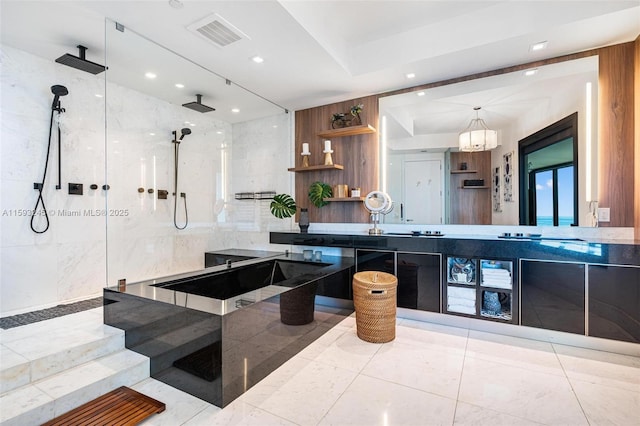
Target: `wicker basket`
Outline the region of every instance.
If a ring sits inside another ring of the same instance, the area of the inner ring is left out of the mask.
[[[397,278],[392,274],[374,271],[365,271],[354,274],[353,281],[353,296],[356,316],[357,336],[364,341],[375,343],[385,343],[395,339],[397,291]]]

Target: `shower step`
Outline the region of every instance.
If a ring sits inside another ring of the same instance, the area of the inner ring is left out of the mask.
[[[4,426],[41,424],[73,409],[121,386],[131,386],[149,377],[149,358],[129,350],[122,350],[106,356],[95,359],[3,394],[0,397],[0,423]]]
[[[102,324],[100,318],[102,309],[98,308],[67,316],[60,317],[2,331],[0,335],[0,357],[2,361],[0,368],[0,395],[10,391],[54,375],[92,360],[120,351],[124,349],[124,331]]]

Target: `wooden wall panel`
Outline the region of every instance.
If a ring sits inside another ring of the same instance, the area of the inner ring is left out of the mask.
[[[341,137],[331,137],[333,163],[343,165],[344,170],[327,170],[308,172],[296,172],[295,183],[295,199],[299,207],[308,208],[311,222],[340,223],[365,223],[369,221],[369,215],[361,202],[333,202],[321,208],[317,208],[311,204],[308,198],[308,187],[315,181],[322,181],[332,186],[345,183],[349,188],[360,187],[362,196],[378,188],[379,148],[379,139],[377,128],[375,133]],[[363,111],[361,117],[362,123],[377,127],[378,119],[378,97],[375,95],[304,110],[296,111],[295,141],[296,167],[302,167],[302,143],[309,143],[311,155],[309,165],[324,165],[324,138],[317,134],[331,129],[331,115],[340,112],[348,112],[352,105],[363,103]]]
[[[634,106],[634,43],[626,43],[599,50],[599,57],[598,154],[598,199],[600,207],[610,207],[610,223],[602,222],[599,226],[624,227],[633,226],[634,220]]]
[[[473,152],[451,152],[451,171],[457,170],[463,162],[467,163],[467,169],[477,173],[451,173],[450,178],[450,217],[451,223],[460,224],[491,224],[492,217],[491,204],[491,151]],[[483,179],[487,188],[480,188],[466,189],[462,188],[464,180],[476,180]]]

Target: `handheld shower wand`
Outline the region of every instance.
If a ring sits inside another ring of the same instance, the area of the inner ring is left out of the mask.
[[[180,137],[177,136],[177,131],[172,132],[173,136],[174,152],[174,215],[174,225],[177,229],[182,230],[186,228],[188,224],[188,211],[187,206],[186,193],[179,193],[180,197],[184,198],[185,222],[183,226],[179,226],[177,222],[177,213],[178,191],[179,154],[179,146],[184,137],[191,134],[191,129],[187,128],[182,128]]]
[[[66,110],[60,106],[60,97],[68,95],[68,90],[65,86],[59,85],[55,85],[51,87],[51,91],[54,96],[51,109],[49,136],[48,141],[43,177],[40,183],[35,183],[34,188],[38,190],[38,197],[31,216],[30,226],[33,232],[40,234],[44,233],[49,229],[50,223],[43,196],[43,191],[47,173],[53,129],[54,112],[58,112],[58,116]],[[58,135],[58,183],[56,189],[61,189],[61,131],[58,123],[57,129]],[[44,218],[46,225],[43,230],[37,230],[34,223],[34,219],[41,214],[36,214],[39,204],[41,204]]]

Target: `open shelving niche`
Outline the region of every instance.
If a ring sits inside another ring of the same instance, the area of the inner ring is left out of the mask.
[[[513,290],[513,260],[496,260],[467,258],[448,256],[446,267],[447,289],[446,313],[467,315],[479,318],[500,320],[512,323],[514,319],[513,310],[514,297]],[[485,292],[491,292],[498,293],[498,299],[501,305],[501,312],[495,313],[487,311],[484,307],[484,300]]]
[[[325,138],[351,136],[365,134],[375,133],[376,129],[372,126],[368,124],[363,125],[343,127],[345,128],[332,129],[317,133],[317,136]],[[337,164],[331,165],[320,165],[304,167],[298,167],[288,168],[288,171],[293,172],[307,172],[327,170],[343,170],[345,166]],[[325,198],[325,201],[334,202],[362,202],[364,197],[333,197],[329,198]]]

